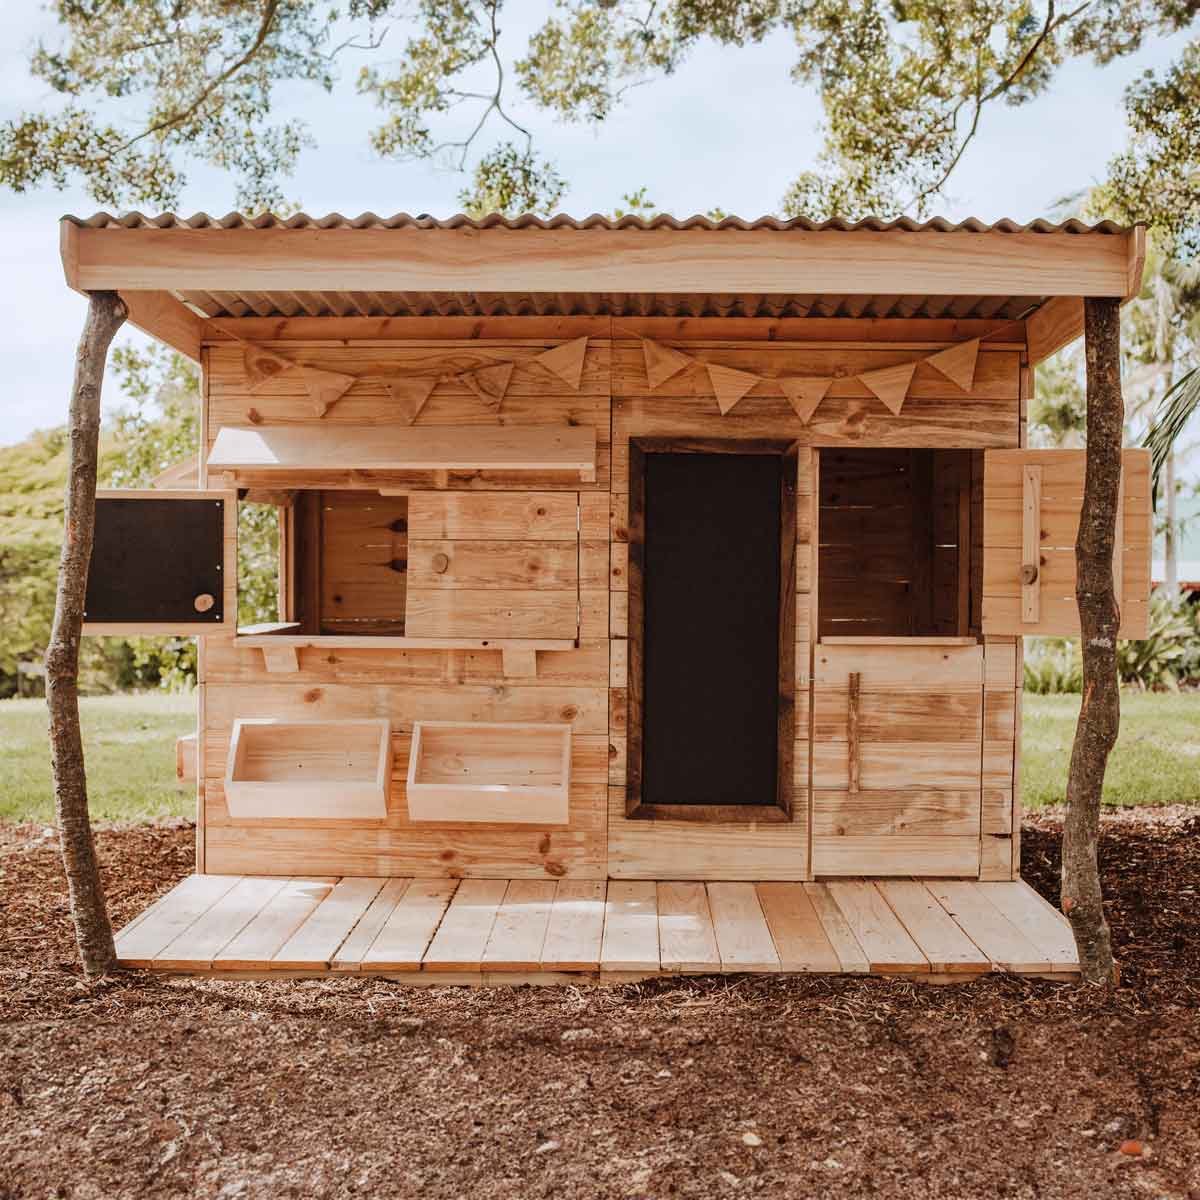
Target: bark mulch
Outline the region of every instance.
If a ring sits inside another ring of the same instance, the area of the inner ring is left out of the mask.
[[[1180,809],[1118,813],[1104,818],[1101,847],[1106,893],[1124,977],[1114,992],[1000,976],[949,987],[849,978],[718,978],[617,988],[407,989],[385,981],[343,980],[252,983],[164,979],[131,974],[88,985],[78,972],[54,835],[34,827],[0,828],[0,1197],[472,1197],[717,1197],[743,1195],[838,1197],[1200,1197],[1200,815]],[[157,825],[100,831],[98,839],[115,923],[123,923],[192,868],[192,829]],[[1025,877],[1051,899],[1056,896],[1061,824],[1053,813],[1027,822],[1023,839]]]

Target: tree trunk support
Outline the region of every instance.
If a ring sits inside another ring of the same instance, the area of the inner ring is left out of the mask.
[[[1120,614],[1113,581],[1112,565],[1122,464],[1123,404],[1120,380],[1119,344],[1120,340],[1119,300],[1106,298],[1085,299],[1086,392],[1087,396],[1085,485],[1076,548],[1076,595],[1080,615],[1083,680],[1083,694],[1068,776],[1062,859],[1062,906],[1072,925],[1084,982],[1099,985],[1115,984],[1117,976],[1102,899],[1097,856],[1101,796],[1107,761],[1118,734],[1120,711],[1116,650]]]
[[[79,649],[89,566],[93,544],[96,500],[101,389],[109,344],[127,317],[127,308],[116,291],[90,292],[88,312],[78,347],[69,418],[69,461],[63,538],[52,631],[46,654],[46,687],[57,820],[72,917],[84,971],[87,976],[100,976],[112,967],[116,954],[90,824],[78,700]]]

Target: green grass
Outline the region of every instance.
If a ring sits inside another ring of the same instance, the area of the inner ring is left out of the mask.
[[[1152,693],[1122,692],[1121,731],[1106,771],[1103,802],[1112,805],[1200,804],[1200,693]],[[1081,699],[1079,695],[1035,695],[1027,693],[1023,696],[1022,801],[1027,809],[1064,802],[1068,766]]]
[[[195,695],[146,693],[85,698],[81,702],[92,816],[100,821],[135,821],[194,814],[194,785],[179,786],[174,778],[175,738],[195,727]],[[1200,694],[1123,694],[1122,731],[1107,771],[1104,802],[1121,805],[1200,804]],[[0,821],[53,821],[46,704],[40,700],[0,700]],[[1063,802],[1068,763],[1080,701],[1078,696],[1025,695],[1022,782],[1024,804],[1028,809]]]
[[[81,705],[90,811],[95,820],[125,822],[195,814],[195,784],[178,785],[175,775],[175,740],[195,728],[196,698],[194,694],[145,693],[82,698]],[[44,700],[3,700],[0,709],[0,821],[53,821],[53,806],[47,712]]]

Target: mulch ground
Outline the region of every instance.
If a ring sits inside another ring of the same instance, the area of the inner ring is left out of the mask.
[[[76,966],[55,838],[37,827],[0,828],[0,1197],[233,1197],[719,1197],[746,1194],[828,1197],[1200,1197],[1200,818],[1194,809],[1126,812],[1105,818],[1100,851],[1123,984],[1113,992],[998,976],[950,987],[847,978],[720,978],[618,988],[408,989],[383,981],[345,980],[251,983],[160,979],[132,974],[87,985]],[[98,835],[115,924],[125,922],[192,868],[192,828],[141,825]],[[1025,878],[1050,898],[1056,897],[1060,824],[1052,815],[1027,823],[1023,840]]]

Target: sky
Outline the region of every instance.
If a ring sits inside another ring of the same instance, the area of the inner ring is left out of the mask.
[[[741,51],[702,45],[676,74],[634,90],[630,101],[598,129],[557,123],[529,107],[513,109],[570,184],[560,208],[576,216],[613,211],[625,194],[643,186],[659,208],[681,216],[714,208],[749,218],[776,211],[791,179],[813,165],[820,147],[819,100],[788,77],[796,51],[783,34]],[[938,212],[943,216],[1027,221],[1048,214],[1059,199],[1098,182],[1125,139],[1121,94],[1137,74],[1170,61],[1184,41],[1176,36],[1102,69],[1079,61],[1059,72],[1050,94],[1023,108],[989,109],[979,139],[968,151]],[[0,371],[6,395],[0,407],[0,446],[65,420],[75,351],[87,302],[64,284],[58,250],[58,218],[65,213],[89,215],[100,207],[82,191],[44,189],[21,195],[0,191]],[[279,110],[306,120],[319,146],[307,151],[284,191],[307,212],[452,214],[465,176],[419,163],[400,164],[379,159],[369,147],[368,134],[379,118],[370,101],[354,94],[353,79],[363,58],[346,57],[342,84],[333,96],[301,84],[288,85],[276,97]],[[54,25],[38,0],[8,0],[0,56],[0,121],[50,104],[48,89],[28,74],[28,54],[39,37],[54,39]],[[232,184],[216,171],[189,166],[189,183],[177,212],[223,214],[234,207]],[[504,29],[516,49],[551,6],[541,0],[520,0]],[[102,399],[108,413],[123,400],[111,378]],[[128,329],[116,344],[143,344],[143,336]]]

